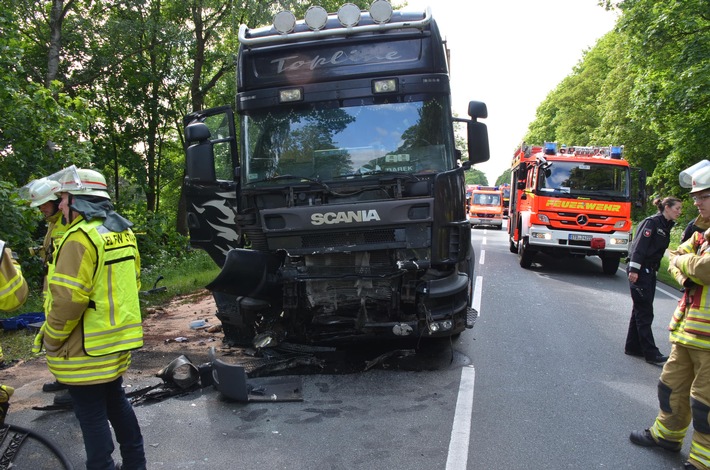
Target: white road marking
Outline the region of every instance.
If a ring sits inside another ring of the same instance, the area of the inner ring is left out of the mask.
[[[481,306],[482,279],[482,276],[477,276],[474,288],[474,294],[472,304],[473,308],[478,312],[479,319],[481,315],[480,304]]]
[[[481,250],[479,260],[479,264],[483,265],[485,260],[485,250]]]
[[[661,292],[666,295],[678,301],[682,298],[680,297],[674,293],[672,293],[661,288],[657,287],[656,286],[656,290]]]
[[[676,292],[670,292],[661,288],[657,286],[656,290],[668,296],[669,297],[678,301],[683,297],[679,297]],[[626,276],[626,270],[622,268],[617,269],[620,271]]]
[[[470,433],[475,377],[475,369],[473,365],[469,365],[462,369],[460,384],[450,440],[446,465],[446,470],[467,470],[468,449],[470,440]]]

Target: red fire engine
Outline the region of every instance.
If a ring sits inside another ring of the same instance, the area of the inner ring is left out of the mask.
[[[578,257],[600,256],[604,274],[616,274],[621,258],[627,256],[632,236],[631,210],[633,198],[630,165],[622,157],[622,147],[558,147],[556,143],[547,143],[543,146],[531,146],[523,143],[515,152],[511,169],[511,193],[508,228],[510,251],[518,254],[520,267],[529,268],[538,252],[550,255]],[[639,195],[644,193],[645,175],[641,174],[639,181]]]

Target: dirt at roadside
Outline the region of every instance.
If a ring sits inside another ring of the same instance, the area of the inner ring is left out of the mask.
[[[216,309],[212,295],[205,289],[192,294],[176,298],[162,307],[144,310],[147,315],[144,321],[144,347],[132,353],[132,366],[124,377],[124,382],[129,388],[140,387],[161,382],[154,375],[178,356],[185,354],[196,366],[207,361],[209,348],[213,346],[219,350],[222,348],[222,334],[219,320],[215,317]],[[0,370],[0,382],[14,387],[16,391],[11,400],[11,407],[15,410],[27,407],[48,405],[53,399],[53,394],[42,393],[42,384],[55,380],[47,368],[45,359],[40,357],[27,361],[21,361],[11,367]],[[191,322],[205,320],[205,326],[198,329],[191,329]]]

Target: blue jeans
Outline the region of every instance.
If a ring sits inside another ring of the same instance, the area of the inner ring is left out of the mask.
[[[72,398],[74,411],[81,427],[87,458],[86,466],[88,470],[115,470],[115,464],[111,455],[114,449],[113,439],[109,422],[113,428],[120,447],[123,469],[128,470],[144,470],[146,466],[142,434],[132,407],[126,397],[122,387],[122,378],[120,377],[108,383],[89,385],[69,385],[68,390]]]

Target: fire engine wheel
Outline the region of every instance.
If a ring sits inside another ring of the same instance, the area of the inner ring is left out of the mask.
[[[607,275],[615,275],[619,267],[620,262],[620,258],[616,256],[609,257],[602,257],[602,265],[603,273]]]
[[[528,244],[528,239],[529,238],[525,237],[518,242],[518,253],[519,263],[522,268],[527,269],[531,268],[533,257],[534,259],[535,254],[534,250],[531,249]]]

